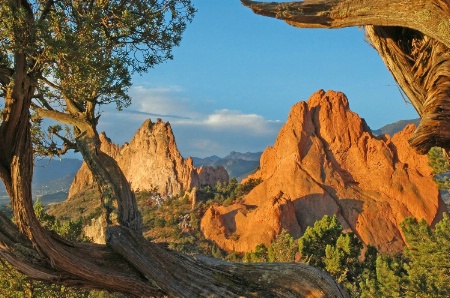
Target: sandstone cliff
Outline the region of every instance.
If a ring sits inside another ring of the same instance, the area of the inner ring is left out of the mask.
[[[428,164],[428,157],[415,154],[406,141],[416,128],[412,124],[391,138],[387,136],[374,137],[363,119],[349,109],[348,101],[343,93],[319,90],[306,102],[302,101],[292,107],[287,122],[282,128],[274,145],[265,150],[260,160],[260,170],[248,178],[261,178],[263,182],[256,187],[239,203],[227,207],[213,206],[206,213],[201,222],[203,234],[226,250],[234,250],[240,252],[251,251],[260,243],[269,244],[283,228],[298,238],[305,229],[326,214],[331,215],[336,214],[345,228],[353,230],[365,243],[374,245],[382,251],[397,251],[405,244],[398,224],[406,217],[425,218],[429,224],[440,218],[445,209],[437,188],[432,179],[432,171]]]
[[[100,136],[101,144],[101,150],[115,159],[127,178],[133,190],[149,190],[156,189],[159,194],[164,197],[174,196],[179,194],[183,191],[188,190],[201,185],[214,185],[219,181],[223,182],[228,180],[228,172],[222,167],[202,167],[199,169],[195,168],[191,158],[184,159],[178,151],[173,133],[170,124],[159,120],[155,123],[150,120],[145,121],[130,142],[120,147],[110,141],[103,132]],[[69,192],[69,200],[78,193],[90,187],[93,183],[92,174],[84,162],[74,180]]]

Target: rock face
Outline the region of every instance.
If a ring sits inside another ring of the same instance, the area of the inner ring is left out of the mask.
[[[159,118],[155,124],[150,120],[145,121],[130,142],[120,147],[110,141],[103,132],[100,136],[101,144],[101,150],[115,159],[124,173],[130,184],[133,190],[149,190],[156,189],[161,196],[166,197],[177,195],[183,191],[188,190],[201,185],[214,185],[219,181],[223,182],[228,181],[228,172],[222,167],[202,167],[199,169],[195,168],[191,158],[184,159],[178,151],[173,133],[170,124],[161,121]],[[91,173],[86,164],[84,162],[72,183],[69,193],[69,199],[93,184],[93,178]]]
[[[273,147],[266,149],[261,158],[259,171],[248,178],[263,179],[240,203],[226,207],[212,206],[201,220],[201,227],[205,237],[215,241],[222,249],[242,252],[251,251],[260,243],[269,244],[282,229],[286,229],[295,237],[299,237],[304,230],[325,215],[337,215],[344,228],[353,230],[364,243],[373,245],[383,252],[400,250],[404,244],[399,224],[406,217],[424,218],[430,224],[441,218],[445,208],[433,179],[427,156],[418,155],[409,146],[407,140],[414,130],[414,125],[407,126],[404,130],[391,138],[387,136],[374,137],[364,120],[350,110],[347,98],[343,93],[319,90],[306,102],[302,101],[292,107],[287,122],[282,128]]]

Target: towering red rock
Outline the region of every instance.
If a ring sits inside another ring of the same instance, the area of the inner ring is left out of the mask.
[[[103,132],[100,136],[101,144],[101,150],[108,154],[116,160],[127,178],[133,190],[147,190],[156,189],[158,193],[164,197],[178,195],[183,191],[206,184],[214,185],[219,181],[223,182],[228,180],[228,175],[226,171],[223,167],[214,168],[210,167],[195,168],[191,158],[184,159],[178,151],[173,133],[170,124],[159,120],[155,123],[150,120],[146,120],[129,143],[124,145],[120,148],[109,140]],[[84,162],[72,183],[69,193],[69,199],[77,193],[85,189],[94,183],[92,175]]]
[[[259,178],[263,181],[249,193],[240,203],[225,208],[216,206],[207,211],[201,222],[202,230],[207,238],[212,239],[222,248],[242,252],[253,250],[255,246],[261,243],[269,244],[284,227],[295,237],[325,215],[337,215],[344,228],[350,228],[367,244],[372,244],[382,251],[397,251],[405,244],[398,224],[406,217],[424,218],[430,224],[441,217],[445,208],[433,179],[432,171],[428,164],[428,157],[416,154],[408,145],[407,140],[414,130],[414,126],[409,126],[392,138],[388,136],[374,137],[364,120],[350,110],[347,98],[343,93],[319,90],[306,102],[302,101],[292,107],[287,122],[282,128],[273,147],[267,148],[261,157],[260,170],[248,178]]]

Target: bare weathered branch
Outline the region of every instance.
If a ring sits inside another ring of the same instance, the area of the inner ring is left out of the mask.
[[[443,43],[450,48],[450,24],[448,21],[448,12],[449,10],[447,1],[403,0],[385,0],[381,1],[363,0],[309,0],[297,2],[274,3],[253,1],[249,0],[242,0],[242,3],[253,10],[256,14],[285,20],[288,24],[300,28],[337,28],[372,25],[381,26],[397,26],[409,28],[417,30]]]
[[[72,114],[68,114],[64,113],[54,110],[49,110],[41,108],[35,105],[30,106],[37,114],[39,116],[43,118],[47,118],[55,120],[66,124],[73,125],[80,127],[85,127],[89,125],[89,124],[85,122],[82,118],[75,116]]]
[[[173,297],[349,297],[333,279],[322,271],[304,264],[286,263],[230,263],[207,257],[194,258],[173,252],[169,252],[153,244],[149,244],[144,238],[121,226],[114,226],[107,229],[108,245],[124,257],[149,279],[160,285],[163,291]]]
[[[425,154],[431,147],[436,146],[450,148],[450,131],[449,127],[450,116],[450,50],[443,44],[417,31],[399,27],[388,27],[366,26],[366,35],[368,39],[378,52],[392,74],[407,95],[421,117],[421,122],[416,131],[410,140],[410,144],[419,152]]]

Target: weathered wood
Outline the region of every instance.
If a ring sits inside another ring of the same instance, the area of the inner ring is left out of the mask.
[[[251,264],[226,262],[203,256],[191,257],[166,250],[154,244],[147,242],[144,238],[121,226],[114,226],[107,229],[108,244],[115,251],[120,254],[143,273],[148,279],[152,281],[171,297],[331,297],[349,297],[329,275],[318,269],[305,264],[285,263],[255,263]]]
[[[437,146],[450,149],[450,51],[445,45],[434,39],[428,37],[417,31],[398,27],[388,27],[366,26],[366,37],[378,52],[398,83],[402,88],[421,117],[421,121],[414,134],[409,141],[412,146],[419,152],[425,154],[432,146]]]

